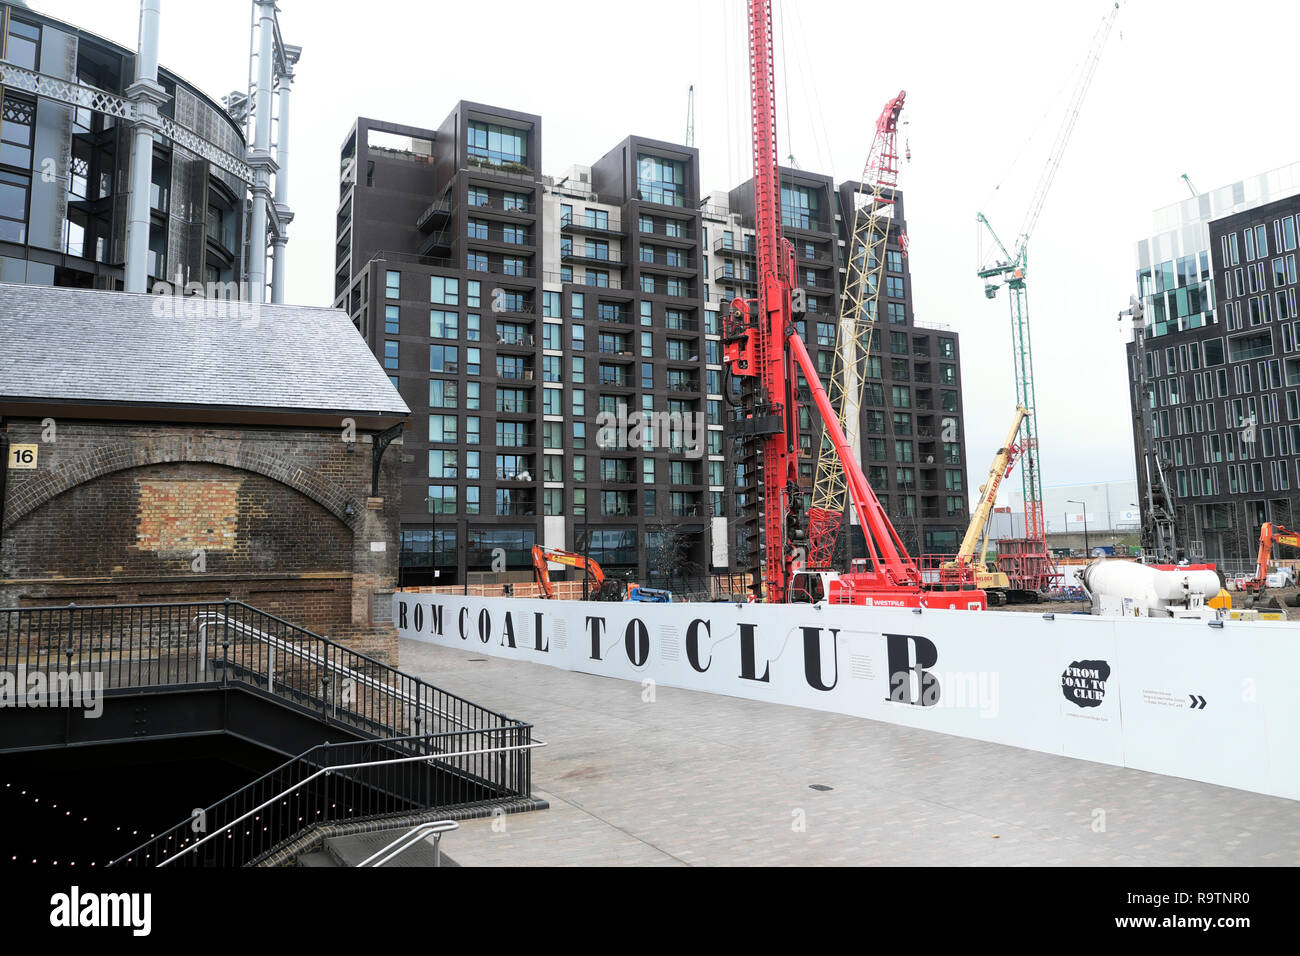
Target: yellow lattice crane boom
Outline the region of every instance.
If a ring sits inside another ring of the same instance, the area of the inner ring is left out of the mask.
[[[841,302],[834,357],[828,395],[847,440],[856,448],[879,298],[898,175],[897,129],[906,94],[903,90],[886,104],[878,119],[873,143],[855,198],[854,223],[848,250],[845,286]],[[846,504],[847,486],[843,465],[833,445],[824,440],[819,448],[809,520],[807,568],[830,569]]]

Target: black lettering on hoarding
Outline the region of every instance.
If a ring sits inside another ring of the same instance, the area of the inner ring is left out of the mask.
[[[626,653],[630,662],[637,667],[643,666],[647,662],[649,651],[649,639],[648,630],[643,622],[633,617],[627,626],[624,637]]]
[[[591,652],[590,659],[595,660],[601,660],[600,651],[601,641],[606,620],[602,617],[587,616],[586,621],[591,640]]]
[[[485,608],[480,611],[478,618],[478,635],[481,643],[487,644],[489,642],[491,633],[491,621],[490,612]]]
[[[443,606],[440,604],[435,604],[430,606],[430,633],[434,634],[441,637],[443,634]]]
[[[688,661],[693,669],[700,673],[706,672],[711,664],[711,653],[709,661],[701,666],[699,659],[699,632],[702,626],[706,636],[711,638],[711,626],[709,620],[695,619],[688,626],[686,638],[686,650]]]
[[[534,630],[534,640],[535,644],[534,649],[540,652],[549,652],[549,642],[543,645],[543,616],[541,612],[534,612],[535,621]]]
[[[400,600],[398,604],[398,629],[404,629],[408,626],[407,622],[408,606],[406,600]]]
[[[838,629],[830,629],[832,655],[833,659],[833,675],[829,685],[822,683],[821,644],[821,628],[803,626],[805,677],[810,687],[822,691],[831,691],[838,683],[838,650],[837,645]]]
[[[417,601],[414,608],[413,617],[415,629],[416,633],[421,633],[423,628],[424,618],[424,610],[422,605]]]
[[[740,678],[762,682],[769,682],[769,662],[764,661],[764,670],[762,676],[756,676],[755,624],[742,622],[739,626],[740,632],[741,664]]]
[[[458,625],[459,635],[462,640],[467,640],[468,636],[466,628],[466,621],[469,615],[469,609],[463,606],[458,613]]]
[[[502,642],[502,646],[508,646],[513,649],[516,648],[515,635],[514,627],[511,614],[508,610],[505,614]]]
[[[935,706],[940,698],[940,686],[937,677],[925,668],[932,667],[937,663],[938,653],[936,645],[925,637],[913,635],[885,634],[890,687],[887,700],[918,706]],[[914,700],[911,676],[914,672],[920,696]],[[915,666],[911,662],[911,649],[915,647]]]

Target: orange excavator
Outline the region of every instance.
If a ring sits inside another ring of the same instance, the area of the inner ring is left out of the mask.
[[[536,581],[542,590],[544,598],[551,599],[555,598],[555,588],[550,579],[547,565],[548,561],[580,569],[590,576],[592,582],[589,592],[590,599],[605,601],[623,601],[623,587],[619,582],[608,579],[596,561],[578,553],[538,545],[532,548],[532,557]]]
[[[1273,545],[1281,544],[1300,549],[1300,535],[1282,526],[1266,522],[1261,525],[1256,573],[1254,577],[1243,581],[1238,585],[1241,590],[1256,595],[1262,595],[1269,585],[1269,567],[1271,562]]]

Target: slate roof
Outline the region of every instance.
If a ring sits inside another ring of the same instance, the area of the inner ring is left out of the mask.
[[[310,412],[353,412],[406,417],[410,411],[345,312],[329,308],[220,302],[216,300],[0,283],[0,399],[229,408]]]

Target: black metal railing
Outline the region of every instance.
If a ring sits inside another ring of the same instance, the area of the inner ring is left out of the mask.
[[[151,689],[238,685],[282,700],[329,723],[377,737],[499,728],[516,724],[512,720],[340,644],[238,601],[203,603],[45,607],[0,609],[0,671],[15,672],[21,667],[29,673],[99,675],[106,697],[134,694]]]
[[[531,750],[534,746],[530,724],[515,722],[503,727],[317,745],[109,863],[113,867],[227,867],[257,864],[296,835],[312,826],[380,816],[444,809],[487,801],[527,797],[531,791]]]

